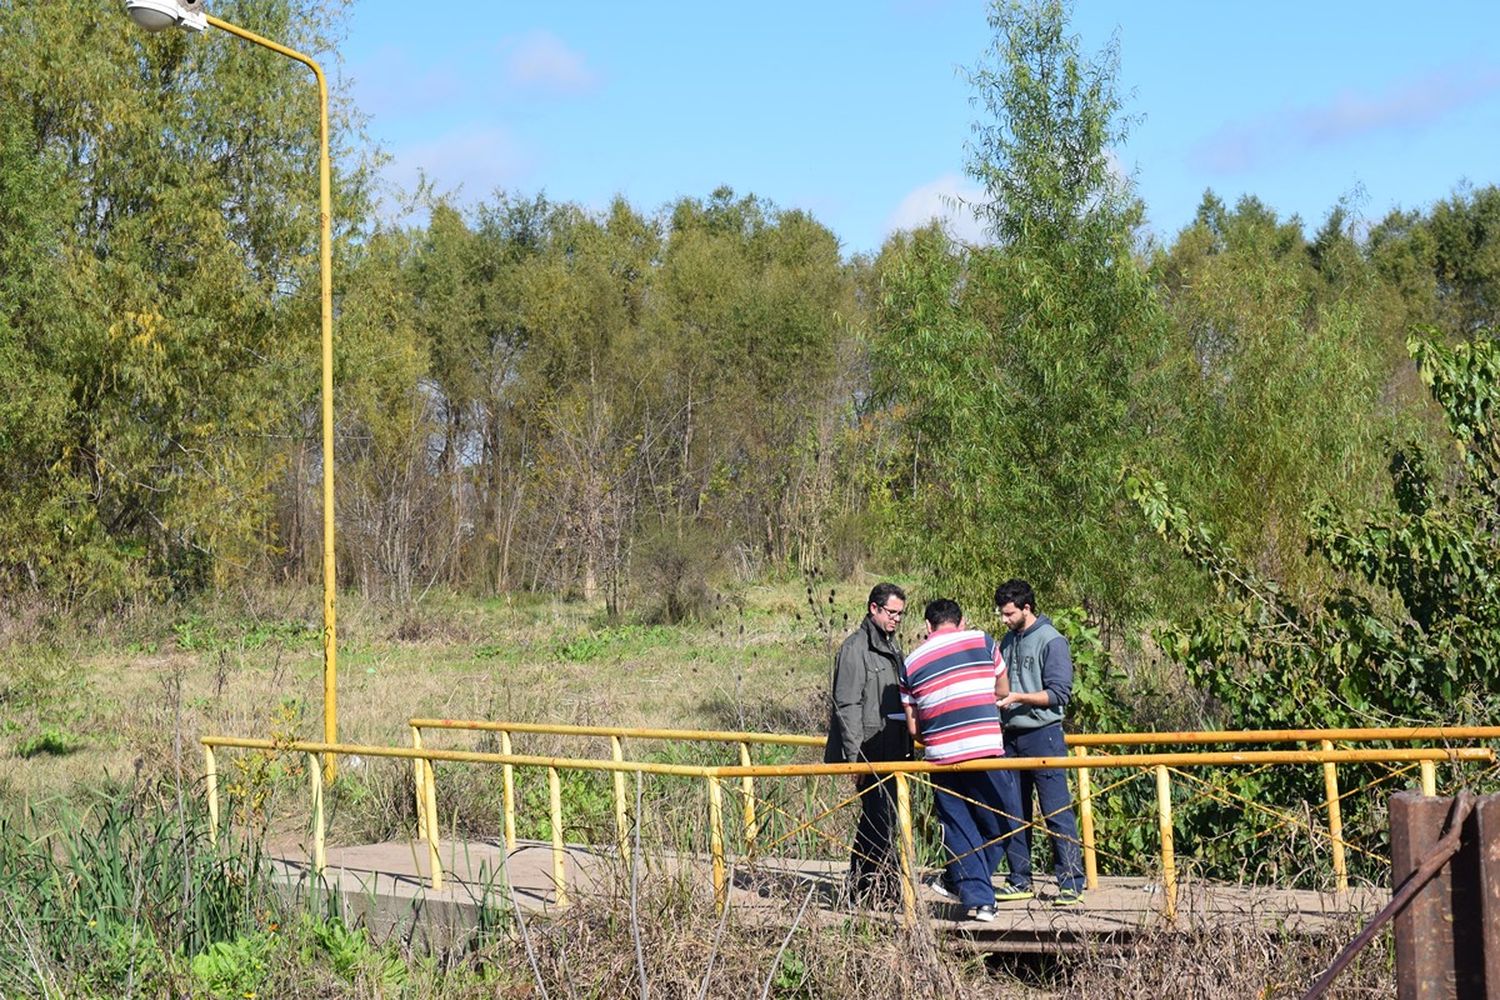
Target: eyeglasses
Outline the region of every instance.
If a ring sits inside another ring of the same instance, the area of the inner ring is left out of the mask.
[[[902,617],[904,614],[904,609],[895,609],[888,607],[882,606],[878,609],[883,612],[892,617]]]

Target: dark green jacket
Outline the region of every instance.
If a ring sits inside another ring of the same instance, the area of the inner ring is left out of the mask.
[[[897,640],[884,634],[867,614],[861,625],[842,644],[836,656],[831,685],[831,706],[828,737],[824,759],[828,763],[904,759],[910,756],[911,742],[906,730],[898,689],[898,669],[904,658]]]

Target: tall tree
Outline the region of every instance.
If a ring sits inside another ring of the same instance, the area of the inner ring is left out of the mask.
[[[968,170],[985,185],[985,200],[975,207],[987,222],[994,245],[963,249],[934,231],[917,235],[886,261],[882,318],[875,373],[881,396],[904,425],[922,470],[903,509],[922,564],[945,584],[981,601],[998,577],[1030,576],[1045,591],[1118,609],[1140,555],[1137,540],[1118,517],[1117,471],[1126,453],[1150,446],[1159,432],[1155,381],[1161,352],[1161,318],[1132,246],[1140,207],[1113,167],[1111,148],[1126,132],[1114,86],[1116,55],[1112,44],[1089,62],[1067,29],[1067,9],[1059,2],[998,3],[989,16],[995,42],[970,78],[981,115],[975,125]]]
[[[21,1],[0,6],[0,35],[17,57],[0,61],[0,105],[27,116],[8,138],[26,143],[43,172],[21,171],[18,180],[41,176],[58,191],[46,205],[70,211],[51,251],[62,309],[31,298],[23,304],[33,330],[24,349],[65,393],[51,411],[58,431],[31,458],[7,457],[43,470],[54,517],[36,544],[87,557],[96,572],[72,591],[115,598],[145,582],[188,588],[260,565],[279,458],[274,442],[314,393],[316,365],[316,208],[317,96],[300,65],[228,38],[190,38],[174,31],[153,37],[127,28],[117,7],[99,0]],[[340,6],[308,1],[226,11],[255,29],[314,53],[326,48],[325,26],[337,24]],[[339,173],[340,219],[355,220],[361,210],[359,169]]]
[[[1159,293],[1168,318],[1180,407],[1173,440],[1178,454],[1168,468],[1176,489],[1213,523],[1224,526],[1226,540],[1262,573],[1303,588],[1325,586],[1328,577],[1320,561],[1308,557],[1304,509],[1326,499],[1353,506],[1367,502],[1385,477],[1379,442],[1394,431],[1402,399],[1390,389],[1405,358],[1393,331],[1381,328],[1380,298],[1336,208],[1310,245],[1297,219],[1283,220],[1257,199],[1246,197],[1230,210],[1208,192],[1193,222],[1155,262]]]

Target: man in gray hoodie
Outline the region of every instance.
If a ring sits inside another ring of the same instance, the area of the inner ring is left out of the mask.
[[[898,690],[898,669],[904,660],[897,631],[905,610],[905,593],[894,583],[879,583],[870,591],[866,615],[859,627],[842,644],[836,656],[832,680],[830,721],[824,760],[830,763],[906,760],[911,756],[912,744]],[[892,837],[895,816],[894,781],[891,775],[853,775],[855,789],[861,793],[861,810],[852,851],[849,877],[851,893],[883,902],[895,898],[899,877]]]
[[[1046,616],[1037,614],[1034,592],[1026,581],[1013,578],[997,587],[994,606],[1008,629],[1000,648],[1010,679],[1010,693],[1000,700],[1005,757],[1067,757],[1062,727],[1063,712],[1071,696],[1073,669],[1069,645]],[[1018,770],[1024,826],[1017,833],[1027,847],[1022,853],[1029,861],[1030,830],[1033,813],[1033,788],[1040,803],[1055,857],[1055,871],[1059,892],[1053,903],[1061,907],[1081,904],[1084,885],[1080,843],[1066,775],[1062,769]],[[1029,886],[1031,872],[1009,874],[1012,886]]]

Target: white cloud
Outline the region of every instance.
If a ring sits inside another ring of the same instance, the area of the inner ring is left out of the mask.
[[[1290,107],[1247,121],[1227,124],[1195,145],[1188,156],[1194,166],[1218,173],[1235,173],[1252,169],[1266,161],[1383,132],[1409,133],[1434,124],[1455,111],[1500,91],[1500,68],[1488,67],[1475,69],[1442,71],[1396,82],[1382,94],[1345,91],[1317,105]]]
[[[505,57],[504,74],[509,83],[513,86],[535,91],[560,94],[576,94],[590,91],[598,83],[598,76],[587,64],[582,54],[572,49],[550,32],[540,30],[506,40],[501,47]]]
[[[368,59],[351,67],[350,74],[359,108],[377,117],[393,117],[429,113],[433,107],[443,105],[462,95],[469,85],[454,67],[446,65],[433,66],[417,63],[408,52],[393,46],[385,46]]]
[[[948,234],[961,241],[971,243],[983,242],[985,238],[982,225],[969,206],[984,198],[983,188],[957,173],[947,174],[914,189],[904,196],[887,220],[886,232],[918,228],[927,224],[935,218],[940,220]]]

